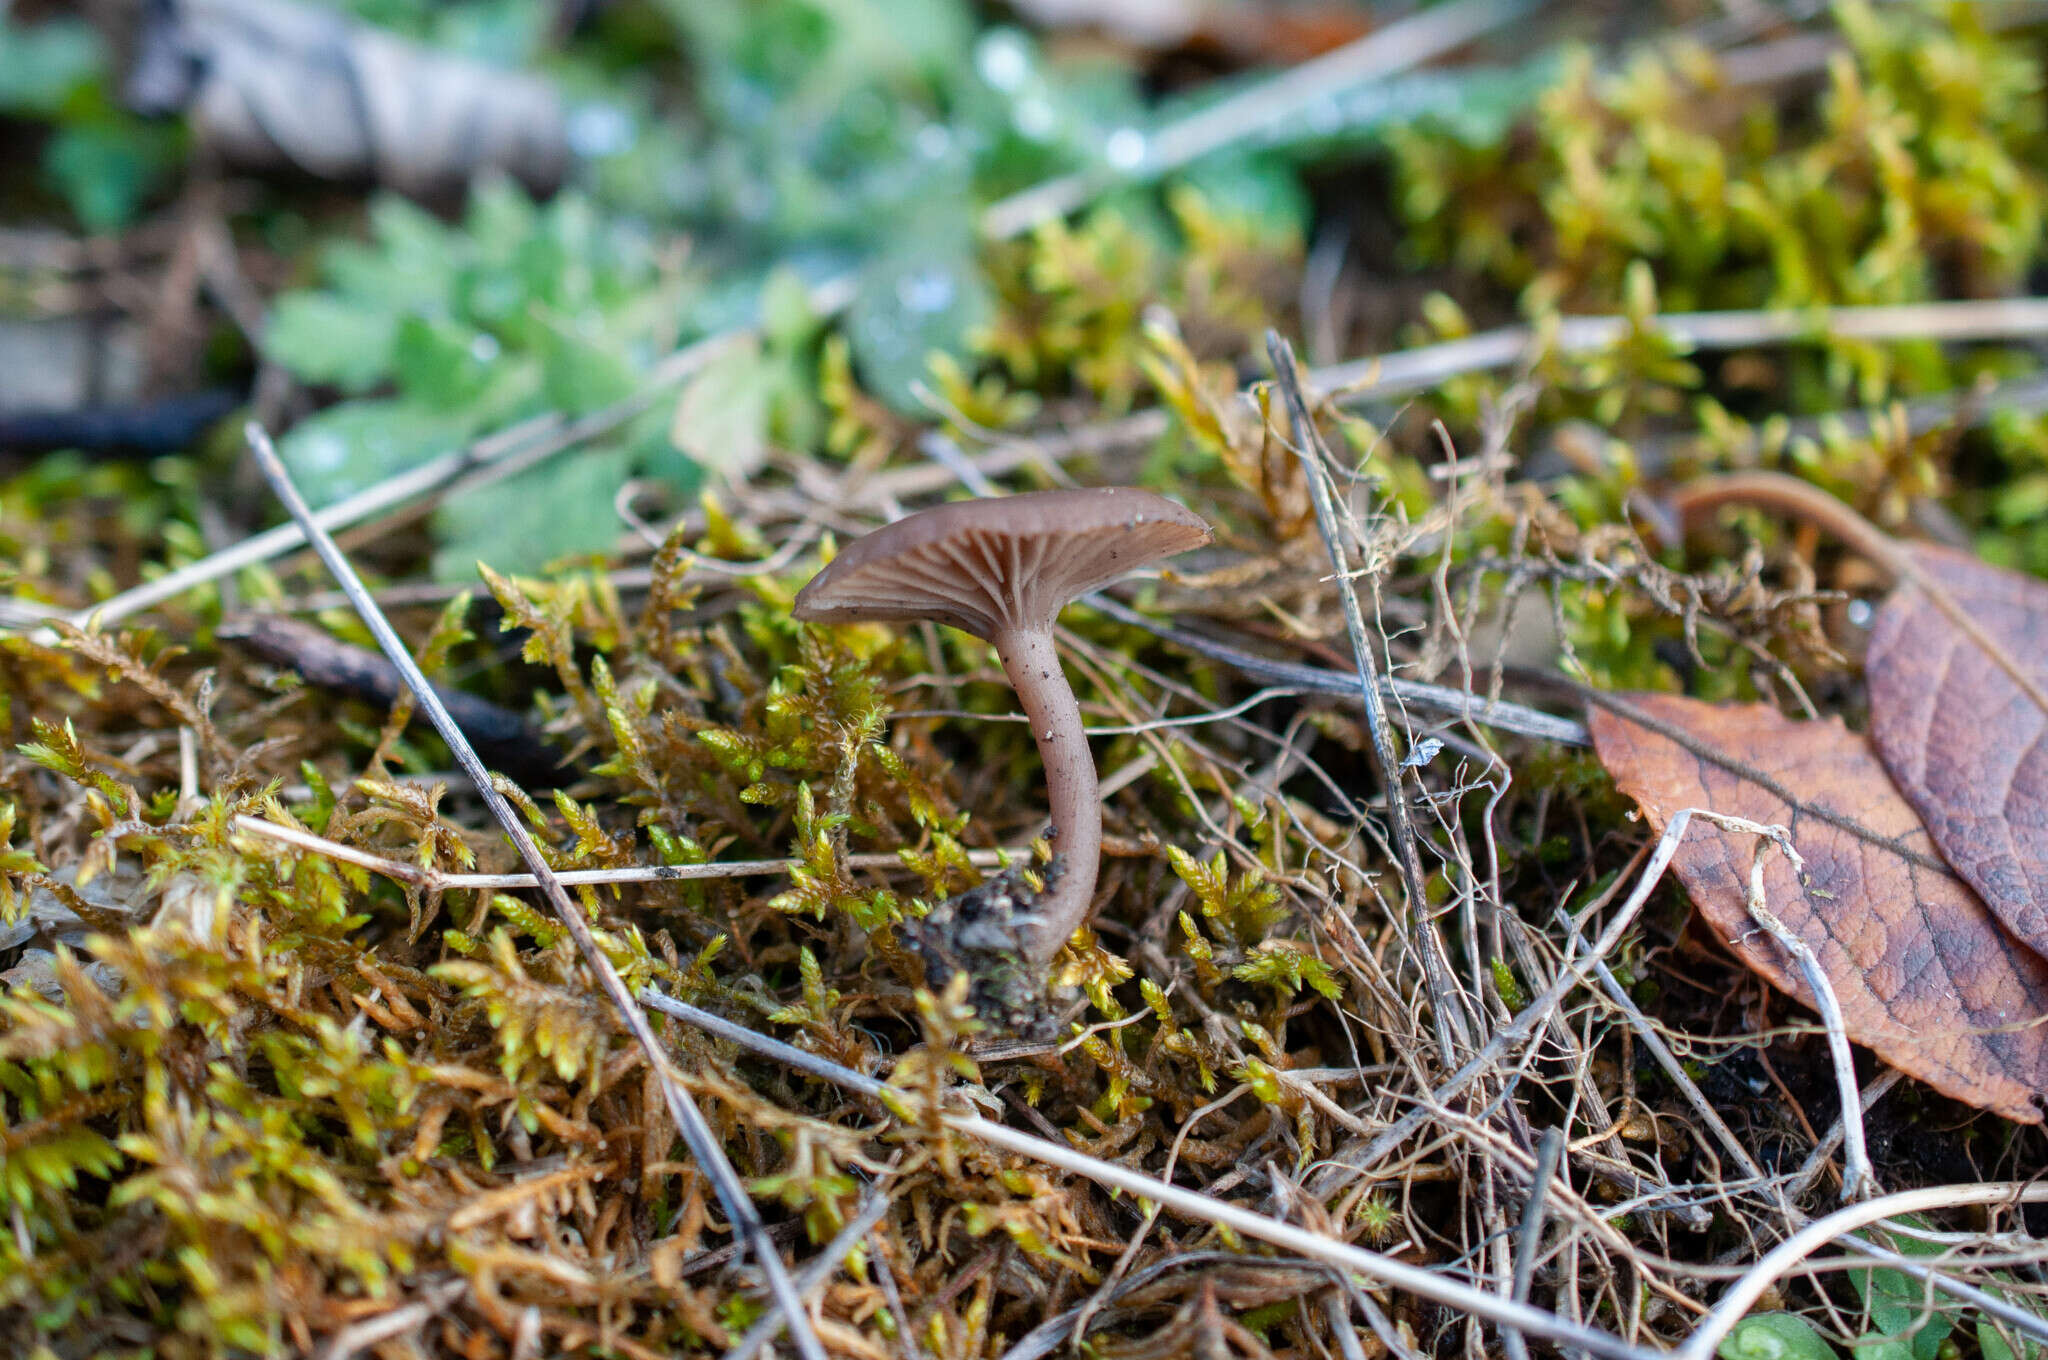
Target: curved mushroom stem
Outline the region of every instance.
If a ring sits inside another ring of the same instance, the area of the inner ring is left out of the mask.
[[[1028,950],[1035,962],[1046,962],[1087,919],[1098,875],[1102,835],[1097,775],[1078,702],[1060,663],[1050,627],[1002,629],[991,640],[1029,720],[1045,771],[1053,836],[1053,858],[1047,874],[1048,890],[1038,905],[1041,921]]]

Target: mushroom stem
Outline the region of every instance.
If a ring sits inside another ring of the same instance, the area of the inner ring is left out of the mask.
[[[999,630],[991,640],[1028,718],[1044,766],[1053,836],[1053,857],[1047,873],[1047,891],[1037,905],[1040,920],[1028,949],[1033,962],[1046,963],[1087,919],[1098,874],[1102,837],[1101,810],[1096,771],[1078,701],[1062,668],[1050,628],[1026,626]]]

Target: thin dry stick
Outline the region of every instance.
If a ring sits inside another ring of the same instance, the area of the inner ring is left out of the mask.
[[[1382,29],[1160,130],[1148,149],[1145,172],[1156,175],[1258,131],[1306,102],[1421,64],[1510,19],[1527,7],[1527,0],[1461,0]],[[336,531],[445,488],[475,472],[486,472],[490,481],[509,476],[612,428],[648,408],[661,394],[702,370],[711,359],[754,332],[743,327],[704,338],[669,354],[648,376],[639,391],[568,424],[558,413],[545,413],[393,476],[318,512],[323,527]],[[255,536],[71,616],[80,627],[96,611],[105,623],[131,616],[196,587],[292,551],[307,542],[296,526],[287,524]],[[990,205],[981,216],[981,230],[992,238],[1007,239],[1080,207],[1110,184],[1084,172],[1050,181]],[[808,303],[819,315],[834,316],[853,299],[854,280],[840,276],[814,287]]]
[[[1115,185],[1153,180],[1216,150],[1272,130],[1305,109],[1369,83],[1417,67],[1515,19],[1531,9],[1531,0],[1456,0],[1386,26],[1211,105],[1158,131],[1148,138],[1133,165],[1077,171],[1042,183],[994,203],[983,215],[983,231],[1000,238],[1016,235],[1052,218],[1067,215]]]
[[[1832,494],[1788,474],[1752,471],[1699,479],[1675,492],[1668,502],[1682,514],[1727,503],[1746,504],[1779,511],[1810,522],[1842,540],[1850,548],[1903,583],[1918,588],[1941,613],[1991,660],[2044,715],[2048,717],[2048,691],[1970,611],[1955,599],[1943,583],[1923,572],[1911,554],[1895,539]]]
[[[1675,813],[1648,858],[1633,890],[1611,917],[1587,954],[1569,959],[1542,994],[1496,1032],[1481,1051],[1358,1152],[1334,1155],[1310,1178],[1310,1192],[1318,1196],[1328,1194],[1338,1176],[1346,1172],[1362,1172],[1375,1165],[1413,1135],[1476,1079],[1489,1072],[1504,1054],[1534,1033],[1567,994],[1582,984],[1594,966],[1615,948],[1662,878],[1695,814],[1706,810],[1687,807]]]
[[[2003,1321],[2021,1333],[2042,1340],[2048,1340],[2048,1321],[2035,1311],[1941,1273],[1925,1260],[1884,1248],[1853,1232],[1842,1232],[1836,1239],[1876,1262],[1929,1284],[1965,1304]]]
[[[1948,427],[1975,428],[1996,414],[2035,414],[2048,406],[2048,379],[2037,376],[2001,382],[1981,380],[1972,386],[1907,401],[1877,413],[1861,407],[1836,409],[1822,414],[1792,418],[1772,441],[1826,440],[1834,433],[1851,440],[1885,438],[1884,430],[1893,429],[1910,438]],[[1646,438],[1633,444],[1638,468],[1645,477],[1666,471],[1678,453],[1695,445],[1699,434],[1674,433]],[[1894,411],[1902,417],[1897,425],[1892,424]]]
[[[1675,1354],[1676,1360],[1709,1360],[1735,1325],[1787,1270],[1829,1242],[1865,1226],[1893,1216],[1968,1205],[2041,1203],[2048,1200],[2048,1183],[2010,1182],[1934,1187],[1888,1195],[1845,1207],[1800,1229],[1767,1254],[1725,1293]]]
[[[2022,339],[2048,332],[2048,300],[1995,300],[1826,309],[1800,313],[1765,311],[1667,314],[1651,323],[1660,334],[1705,351],[1840,337],[1879,341],[1930,338],[1952,341]],[[637,412],[724,347],[750,334],[742,329],[710,337],[671,354],[634,395],[565,426],[557,414],[545,413],[399,474],[318,512],[322,526],[335,531],[446,488],[469,472],[510,463],[520,469],[613,427]],[[1359,359],[1311,372],[1310,380],[1344,406],[1420,392],[1463,374],[1509,367],[1525,359],[1543,337],[1532,327],[1515,326],[1415,349]],[[70,616],[113,622],[305,545],[299,527],[287,524],[251,537]],[[1168,431],[1171,413],[1157,407],[1111,422],[1054,435],[1010,439],[974,461],[982,475],[1000,475],[1020,466],[1146,443]],[[942,490],[957,480],[951,468],[927,463],[879,474],[851,491],[846,508],[869,507]],[[1572,317],[1555,330],[1556,351],[1566,355],[1598,351],[1626,335],[1630,321],[1620,317]],[[824,315],[838,311],[848,294],[845,279],[814,289],[812,305]],[[54,641],[54,632],[37,630],[37,641]]]
[[[1345,1360],[1366,1360],[1364,1348],[1349,1318],[1347,1296],[1340,1290],[1331,1290],[1325,1294],[1323,1301],[1326,1322],[1336,1340]]]
[[[1797,313],[1766,311],[1668,314],[1651,320],[1651,330],[1698,350],[1721,350],[1777,343],[1822,342],[1832,336],[1877,340],[1913,340],[1931,332],[1950,341],[2029,338],[2048,331],[2048,300],[1927,303],[1909,307],[1852,307]],[[1549,339],[1557,355],[1572,356],[1604,350],[1626,336],[1630,323],[1625,317],[1565,317],[1553,333],[1526,326],[1511,326],[1452,341],[1358,359],[1310,372],[1311,383],[1345,408],[1413,394],[1467,374],[1508,368],[1525,362]],[[1164,408],[1153,408],[1110,421],[1037,436],[1009,436],[974,461],[983,474],[995,477],[1024,466],[1147,444],[1168,432],[1174,417]],[[890,470],[866,481],[848,504],[862,506],[941,491],[955,480],[951,471],[926,464]]]
[[[1765,825],[1723,814],[1701,814],[1724,828],[1765,838],[1752,862],[1748,907],[1749,915],[1794,958],[1813,995],[1826,1032],[1837,1084],[1844,1138],[1843,1198],[1849,1202],[1864,1198],[1875,1189],[1874,1171],[1869,1160],[1861,1113],[1860,1093],[1845,1024],[1834,990],[1812,949],[1789,930],[1767,906],[1763,883],[1766,846],[1775,845],[1787,856],[1796,875],[1803,875],[1804,861],[1793,845],[1788,827]]]
[[[1314,693],[1360,698],[1359,676],[1328,668],[1270,659],[1151,618],[1100,591],[1082,598],[1085,604],[1120,621],[1145,629],[1161,639],[1203,657],[1225,663],[1255,679]],[[1503,700],[1496,700],[1459,689],[1383,675],[1378,679],[1383,699],[1523,735],[1574,746],[1591,745],[1584,724]]]
[[[1595,1077],[1593,1067],[1578,1036],[1563,1014],[1552,1014],[1546,1026],[1567,1067],[1576,1090],[1578,1103],[1596,1114],[1597,1122],[1588,1120],[1588,1128],[1609,1130],[1595,1146],[1613,1166],[1604,1168],[1598,1160],[1587,1159],[1594,1174],[1604,1176],[1614,1183],[1630,1182],[1629,1193],[1641,1193],[1656,1184],[1627,1170],[1629,1161]],[[1523,977],[1538,978],[1545,972],[1529,939],[1531,931],[1515,912],[1500,912],[1501,933]],[[1680,1202],[1668,1204],[1667,1210],[1696,1231],[1710,1227],[1713,1215],[1703,1207]]]
[[[1965,341],[2024,338],[2048,330],[2048,299],[1995,299],[1975,301],[1812,309],[1807,311],[1759,310],[1665,314],[1651,319],[1648,326],[1666,339],[1703,351],[1831,339]],[[1334,390],[1367,383],[1381,396],[1424,389],[1458,374],[1513,366],[1541,339],[1533,326],[1507,326],[1436,345],[1338,365],[1318,375],[1318,385]],[[1634,322],[1623,316],[1562,317],[1554,334],[1555,351],[1566,356],[1603,350],[1625,338]]]
[[[1403,768],[1395,750],[1379,683],[1379,672],[1355,590],[1320,451],[1321,444],[1301,389],[1299,370],[1290,347],[1277,331],[1267,330],[1266,343],[1289,414],[1297,457],[1302,463],[1312,494],[1319,527],[1332,563],[1355,660],[1372,751],[1386,797],[1392,837],[1408,901],[1408,926],[1429,991],[1440,1059],[1447,1068],[1472,1044],[1463,998],[1454,981],[1430,916],[1425,878],[1403,781]]]
[[[1632,999],[1603,959],[1594,963],[1594,974],[1654,1059],[1676,1085],[1687,1102],[1739,1168],[1750,1180],[1762,1184],[1768,1177],[1703,1094],[1665,1040]],[[1582,938],[1568,914],[1560,907],[1555,914],[1576,948]]]
[[[1785,1186],[1786,1195],[1797,1199],[1826,1170],[1835,1149],[1846,1136],[1845,1120],[1838,1115],[1797,1172]],[[1904,1074],[1894,1068],[1885,1068],[1860,1093],[1857,1109],[1866,1115],[1877,1101],[1904,1078]]]
[[[618,401],[567,422],[557,413],[543,413],[401,472],[320,510],[314,517],[323,531],[342,530],[473,477],[477,486],[518,474],[613,428],[648,409],[665,392],[689,378],[752,332],[736,329],[708,337],[670,353],[647,376],[640,388]],[[305,546],[309,540],[304,527],[294,522],[277,526],[63,618],[82,628],[95,617],[103,626],[151,608],[185,592]],[[812,291],[811,305],[824,313],[839,310],[851,296],[851,284],[834,280]]]
[[[797,1272],[796,1283],[799,1294],[807,1298],[819,1288],[841,1265],[849,1254],[889,1211],[890,1199],[880,1188],[871,1188],[861,1209],[833,1238],[819,1255],[806,1263]],[[773,1308],[754,1323],[726,1355],[723,1360],[751,1360],[773,1337],[779,1326],[779,1309]]]
[[[1545,1130],[1539,1143],[1531,1187],[1516,1238],[1514,1266],[1509,1297],[1515,1302],[1526,1303],[1532,1282],[1536,1259],[1541,1247],[1545,1214],[1545,1201],[1551,1181],[1558,1171],[1564,1140],[1563,1131],[1554,1126]],[[1502,1328],[1502,1341],[1511,1360],[1528,1360],[1527,1344],[1519,1332],[1511,1328]]]
[[[431,891],[533,889],[540,885],[533,874],[448,873],[435,868],[377,855],[293,827],[242,814],[235,819],[237,829],[372,870],[394,880]],[[592,870],[557,871],[553,877],[565,886],[610,885],[750,877],[773,877],[788,873],[797,861],[776,859],[665,866],[638,866]],[[889,852],[846,855],[843,861],[846,868],[878,870],[907,869],[900,856]],[[968,859],[978,867],[997,867],[1013,860],[1029,860],[1029,847],[1015,850],[969,850]]]
[[[1839,1118],[1791,1182],[1781,1186],[1769,1177],[1709,1103],[1666,1042],[1603,962],[1596,964],[1596,975],[1635,1033],[1751,1183],[1772,1198],[1794,1229],[1812,1221],[1791,1202],[1827,1162],[1842,1135]],[[1939,1272],[1924,1261],[1876,1246],[1853,1234],[1844,1234],[1840,1240],[1962,1301],[2000,1318],[2023,1332],[2048,1341],[2048,1319]],[[1860,1098],[1859,1109],[1866,1110],[1902,1076],[1894,1069],[1887,1069]],[[1568,916],[1561,911],[1557,914],[1575,945],[1581,938]]]
[[[1268,1270],[1276,1269],[1300,1273],[1308,1281],[1338,1273],[1316,1263],[1287,1261],[1217,1250],[1203,1250],[1168,1254],[1124,1281],[1116,1288],[1119,1300],[1174,1271],[1199,1269],[1213,1265],[1252,1264]],[[1078,1305],[1044,1321],[1027,1332],[1002,1354],[999,1360],[1042,1360],[1059,1349],[1082,1305]]]
[[[334,1333],[314,1356],[314,1360],[351,1360],[354,1356],[423,1326],[451,1306],[470,1286],[465,1278],[430,1283],[423,1290],[423,1298],[351,1324]]]
[[[1159,1215],[1162,1206],[1155,1202],[1148,1205],[1144,1216],[1101,1286],[1077,1309],[1069,1344],[1078,1350],[1083,1346],[1090,1321],[1099,1307],[1113,1297],[1123,1277],[1133,1264]],[[1246,1085],[1237,1085],[1223,1095],[1197,1109],[1183,1122],[1174,1139],[1162,1171],[1162,1179],[1171,1180],[1183,1148],[1194,1127],[1210,1114],[1225,1108],[1248,1090]]]
[[[324,530],[340,529],[446,484],[470,468],[487,465],[534,445],[563,428],[559,415],[544,413],[480,438],[466,447],[399,473],[318,511],[317,521]],[[250,537],[116,595],[91,608],[59,616],[83,627],[95,615],[103,624],[116,622],[198,587],[297,549],[308,541],[299,525],[289,522]]]
[[[895,1340],[904,1360],[917,1360],[918,1353],[912,1338],[912,1328],[890,1265],[884,1241],[878,1231],[871,1227],[867,1241],[869,1251],[867,1259],[873,1270],[896,1330]]]
[[[1517,1304],[1497,1294],[1233,1205],[977,1116],[948,1113],[940,1116],[945,1126],[965,1136],[1160,1204],[1178,1213],[1218,1225],[1478,1317],[1615,1360],[1647,1360],[1655,1354],[1603,1331],[1572,1323],[1525,1304]],[[652,1009],[682,1019],[728,1041],[879,1101],[889,1089],[886,1084],[645,987],[639,999]]]
[[[1364,1317],[1378,1339],[1397,1360],[1421,1360],[1420,1355],[1402,1336],[1386,1313],[1370,1294],[1350,1279],[1343,1279],[1341,1283],[1347,1296]]]
[[[661,1043],[625,985],[599,947],[581,910],[574,904],[523,823],[501,793],[409,652],[328,532],[317,524],[263,429],[251,421],[244,432],[263,475],[354,606],[490,810],[533,873],[553,909],[650,1064],[683,1141],[711,1183],[736,1238],[747,1242],[759,1263],[774,1298],[782,1308],[798,1350],[808,1360],[825,1360],[825,1351],[810,1326],[796,1290],[761,1219],[708,1123],[674,1074]]]

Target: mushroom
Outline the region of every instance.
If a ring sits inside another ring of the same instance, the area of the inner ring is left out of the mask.
[[[934,620],[991,641],[1028,718],[1045,768],[1054,852],[1035,884],[1018,869],[933,912],[920,939],[928,963],[985,976],[995,957],[1012,953],[1038,973],[1088,916],[1099,867],[1101,816],[1096,773],[1078,703],[1058,659],[1052,631],[1064,605],[1128,571],[1209,542],[1207,523],[1171,500],[1133,487],[1051,491],[947,504],[910,515],[851,543],[797,595],[792,613],[799,620],[819,622]],[[941,926],[950,927],[950,942],[934,937]]]

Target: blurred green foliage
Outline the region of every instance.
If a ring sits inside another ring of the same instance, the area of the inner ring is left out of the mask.
[[[1989,295],[2010,288],[2039,250],[2044,150],[2040,68],[2032,56],[1987,32],[1977,6],[1870,6],[1862,0],[1843,0],[1834,11],[1848,48],[1828,61],[1827,84],[1806,120],[1786,116],[1768,90],[1735,86],[1714,54],[1678,44],[1646,52],[1607,72],[1583,51],[1538,102],[1531,145],[1516,137],[1475,143],[1422,124],[1393,139],[1407,251],[1418,264],[1450,264],[1521,290],[1524,310],[1616,311],[1630,263],[1650,262],[1666,306],[1673,310],[1909,302],[1940,295]]]
[[[1025,243],[984,247],[975,217],[989,196],[1064,170],[1099,166],[1110,135],[1143,119],[1130,67],[1120,62],[1047,63],[1032,37],[1008,27],[979,30],[959,0],[920,0],[914,15],[858,0],[632,5],[545,63],[572,93],[571,135],[586,138],[583,186],[539,210],[501,182],[479,185],[462,222],[449,226],[388,195],[372,202],[368,243],[332,242],[321,248],[318,287],[285,294],[275,307],[264,349],[298,377],[353,397],[296,426],[282,449],[316,505],[365,487],[482,433],[543,410],[583,414],[635,392],[675,341],[761,321],[762,339],[730,347],[683,394],[668,435],[654,414],[558,463],[454,499],[436,518],[437,572],[461,576],[480,555],[511,571],[610,546],[618,525],[599,489],[638,475],[688,492],[705,466],[743,474],[775,443],[806,453],[827,447],[818,328],[798,282],[850,268],[856,287],[842,330],[858,383],[898,414],[928,414],[922,388],[978,410],[1005,397],[975,388],[977,355],[993,357],[1011,382],[1057,388],[1070,381],[1122,408],[1139,390],[1140,315],[1154,301],[1178,309],[1211,350],[1246,351],[1299,256],[1309,209],[1295,172],[1273,156],[1232,157],[1195,167],[1160,198],[1134,192],[1071,229],[1052,221]],[[412,0],[364,0],[357,13],[487,59],[533,58],[532,4],[424,5]],[[647,73],[600,76],[605,43],[639,45],[647,71],[687,73],[687,102],[665,104]],[[681,226],[694,232],[687,265],[656,257],[649,242]]]
[[[81,227],[90,232],[108,232],[132,222],[148,194],[167,180],[181,158],[182,141],[173,129],[149,124],[122,111],[115,102],[110,59],[98,31],[82,19],[60,16],[29,24],[15,19],[8,6],[0,6],[0,119],[45,124],[50,129],[39,150],[42,183],[61,198]]]
[[[1653,331],[1660,312],[1904,303],[2012,294],[2041,257],[2048,154],[2041,59],[2031,41],[1988,30],[1983,10],[1967,4],[1882,5],[1839,0],[1832,12],[1842,41],[1816,87],[1738,84],[1719,55],[1682,42],[1661,44],[1610,66],[1581,50],[1508,135],[1472,137],[1444,119],[1424,118],[1390,137],[1406,263],[1440,273],[1467,310],[1519,311],[1542,329],[1564,314],[1624,314],[1633,324],[1621,341],[1596,355],[1543,358],[1539,418],[1587,421],[1607,442],[1558,483],[1554,495],[1584,534],[1621,520],[1624,500],[1645,477],[1767,465],[1808,477],[1889,526],[1901,523],[1912,500],[1953,490],[1955,438],[1912,435],[1891,402],[2017,371],[2026,361],[2010,353],[1908,340],[1882,343],[1825,336],[1812,345],[1697,357]],[[2048,571],[2048,441],[2042,421],[2010,414],[1996,421],[1986,490],[1965,487],[1961,505],[1976,510],[1988,555]],[[1559,596],[1570,639],[1588,673],[1609,682],[1673,681],[1652,644],[1678,641],[1679,618],[1639,591],[1570,585]],[[1434,394],[1457,430],[1473,430],[1505,384],[1482,377]],[[1431,339],[1468,333],[1465,310],[1440,297],[1428,312]],[[1673,427],[1689,433],[1660,438],[1654,467],[1637,456],[1636,443]],[[1858,405],[1872,412],[1864,434],[1832,414]],[[1790,416],[1823,415],[1818,430],[1794,433]]]
[[[546,410],[579,416],[629,397],[676,342],[686,284],[675,265],[658,258],[649,238],[572,191],[539,208],[507,181],[480,184],[460,225],[449,226],[393,195],[373,202],[370,242],[335,241],[321,252],[321,286],[279,297],[264,342],[267,355],[302,379],[352,393],[395,390],[333,405],[292,428],[280,448],[304,491],[316,505],[339,499],[484,433]],[[654,412],[579,450],[578,454],[455,497],[439,512],[437,569],[466,578],[480,557],[511,571],[533,570],[558,556],[607,550],[621,528],[607,496],[588,494],[639,474],[694,485],[695,469],[668,442],[662,415]]]

